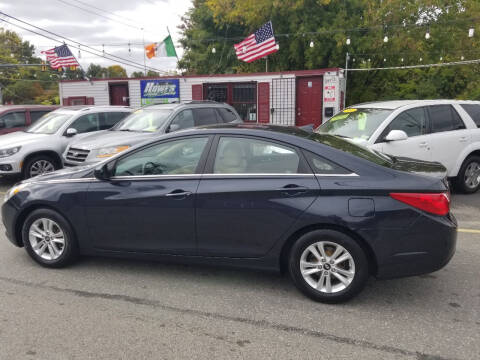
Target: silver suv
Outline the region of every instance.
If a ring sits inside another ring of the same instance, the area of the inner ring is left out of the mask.
[[[194,101],[182,103],[153,105],[136,110],[128,117],[109,130],[96,133],[71,143],[69,148],[63,154],[64,166],[86,165],[95,163],[112,156],[150,138],[163,134],[193,127],[206,125],[228,123],[233,122],[237,123],[242,121],[235,109],[229,105],[212,101]]]
[[[132,112],[132,108],[116,106],[94,106],[72,107],[58,109],[45,115],[25,130],[0,136],[0,174],[22,174],[23,178],[28,178],[56,170],[62,167],[61,155],[73,139],[78,139],[95,132],[110,128]]]

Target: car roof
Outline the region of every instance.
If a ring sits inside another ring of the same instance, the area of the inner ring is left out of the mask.
[[[480,105],[480,101],[460,100],[437,99],[435,100],[401,100],[379,101],[362,103],[350,106],[348,108],[365,108],[388,109],[394,110],[406,106],[415,105],[419,106],[426,105],[451,104],[463,104],[467,103],[478,104]]]
[[[59,105],[0,105],[0,112],[6,111],[9,110],[15,110],[32,109],[36,109],[40,110],[45,109],[43,110],[55,109],[59,107]]]
[[[194,100],[192,101],[175,103],[161,104],[156,104],[148,105],[141,108],[146,109],[150,109],[154,110],[159,109],[165,109],[172,110],[183,107],[206,107],[204,106],[213,107],[231,107],[227,104],[214,101],[206,100]]]
[[[77,106],[68,106],[59,108],[54,111],[58,112],[79,113],[81,113],[101,111],[111,110],[124,111],[133,111],[133,108],[126,106],[111,106],[105,105],[107,106],[98,105],[94,106],[84,105],[79,105]]]

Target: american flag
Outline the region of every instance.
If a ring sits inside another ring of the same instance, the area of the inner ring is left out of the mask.
[[[238,59],[247,62],[251,62],[276,52],[280,49],[277,43],[276,45],[271,21],[269,21],[252,34],[250,35],[240,43],[234,45]]]
[[[80,66],[78,62],[71,52],[66,44],[41,52],[41,53],[46,54],[46,59],[50,64],[51,68],[56,69],[63,67]]]

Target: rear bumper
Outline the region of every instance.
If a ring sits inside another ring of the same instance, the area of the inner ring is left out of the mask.
[[[380,279],[385,279],[402,277],[419,275],[433,272],[439,270],[448,264],[454,254],[456,249],[457,233],[457,222],[453,215],[449,214],[448,216],[435,218],[430,216],[426,219],[419,221],[408,230],[404,231],[404,237],[398,240],[404,243],[403,250],[397,247],[397,251],[386,257],[378,267],[376,276]]]

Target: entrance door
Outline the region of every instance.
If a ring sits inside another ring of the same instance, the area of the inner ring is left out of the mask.
[[[301,126],[313,124],[317,127],[322,123],[322,108],[323,100],[322,95],[323,81],[323,77],[303,77],[297,78],[296,101],[296,125]]]
[[[109,84],[110,98],[110,105],[118,105],[129,106],[130,102],[129,101],[129,94],[128,83],[122,83],[118,84]]]

